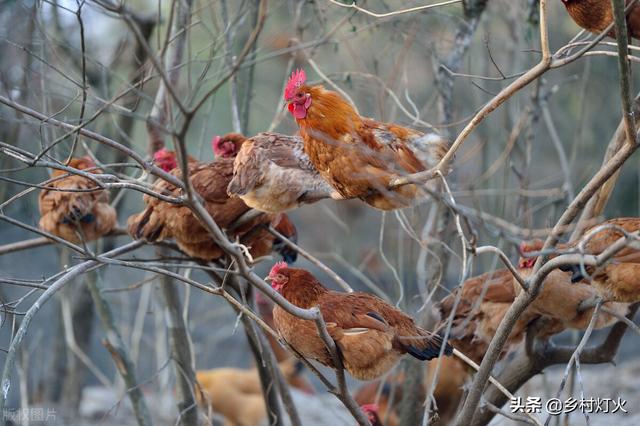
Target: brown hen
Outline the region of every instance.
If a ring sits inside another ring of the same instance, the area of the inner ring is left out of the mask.
[[[225,417],[225,425],[244,426],[257,426],[263,424],[267,417],[267,413],[259,375],[257,369],[221,368],[209,370],[200,370],[196,372],[196,379],[199,386],[196,386],[196,396],[202,406],[209,406],[216,412]],[[291,359],[278,364],[286,381],[294,387],[301,371],[295,360]]]
[[[309,272],[302,269],[290,268],[283,262],[278,262],[271,270],[267,279],[272,282],[272,287],[291,303],[301,308],[307,309],[317,306],[320,310],[327,325],[327,330],[339,349],[345,369],[355,378],[361,380],[372,380],[386,373],[405,352],[420,360],[428,360],[438,356],[443,342],[440,336],[418,327],[409,316],[375,296],[361,292],[343,293],[328,290]],[[274,309],[274,322],[278,331],[289,344],[304,356],[331,367],[335,367],[332,358],[323,341],[319,336],[314,322],[297,318],[276,305]],[[444,349],[444,353],[449,356],[452,352],[452,347],[448,345]]]
[[[207,230],[189,208],[183,205],[169,203],[146,195],[144,199],[147,206],[143,212],[129,218],[129,231],[134,238],[156,241],[173,238],[181,250],[189,256],[206,261],[210,261],[220,258],[224,253]],[[210,163],[190,162],[188,172],[192,188],[203,200],[204,207],[218,225],[224,230],[232,227],[239,218],[251,209],[241,199],[228,197],[226,188],[232,176],[234,156],[245,139],[235,133],[221,137],[215,137],[212,143],[216,159]],[[295,228],[285,215],[273,215],[261,214],[241,226],[234,228],[228,232],[231,238],[248,247],[251,255],[256,258],[270,254],[277,239],[266,229],[271,225],[288,237],[295,238]],[[160,179],[154,185],[154,190],[177,198],[182,195],[182,190]],[[295,253],[284,246],[280,248],[284,259],[295,260]],[[177,177],[181,177],[181,172],[177,167],[170,172]],[[165,161],[169,167],[171,162]]]
[[[598,268],[578,265],[563,266],[562,269],[572,271],[571,281],[591,284],[599,296],[606,301],[629,303],[640,301],[640,251],[628,246],[619,251],[604,265]],[[584,234],[589,236],[583,247],[584,254],[599,255],[625,235],[621,230],[631,234],[640,230],[640,218],[627,217],[612,219],[587,229]],[[540,239],[521,244],[521,251],[540,251],[544,243]],[[579,251],[579,242],[571,244],[557,244],[556,249],[566,251]],[[533,263],[536,258],[529,258],[521,262]],[[598,232],[592,232],[597,227],[606,227]]]
[[[273,213],[281,212],[295,208],[306,203],[311,203],[331,196],[333,189],[323,179],[305,154],[302,139],[298,136],[288,136],[276,133],[265,132],[257,135],[245,141],[235,160],[233,177],[228,187],[229,196],[238,196],[249,206],[258,210]]]
[[[148,194],[144,194],[143,201],[145,205],[145,209],[140,213],[130,216],[128,220],[128,232],[135,239],[140,239],[150,242],[166,240],[172,238],[171,229],[165,225],[165,218],[171,209],[178,207]],[[155,165],[179,179],[183,178],[181,171],[177,166],[176,153],[163,148],[155,153],[153,157]],[[171,183],[163,179],[156,179],[153,185],[152,190],[157,193],[167,196],[178,197],[182,192]],[[189,175],[194,170],[202,164],[191,157],[187,157],[188,171]]]
[[[455,301],[459,296],[459,301],[454,313],[450,339],[451,344],[476,362],[481,362],[490,342],[503,318],[516,296],[513,283],[513,276],[508,269],[500,269],[468,279],[460,286],[454,289],[452,293],[441,300],[437,305],[441,318],[441,326],[445,326],[454,308]],[[517,322],[508,338],[503,350],[501,357],[513,350],[522,341],[527,325],[539,315],[531,313],[525,313]]]
[[[613,13],[611,0],[562,0],[569,14],[577,25],[590,32],[598,34],[604,31],[613,21]],[[634,38],[640,38],[640,3],[636,2],[627,13],[627,28],[630,36]],[[615,38],[615,31],[612,29],[607,35]],[[631,0],[626,0],[625,4],[628,5]]]
[[[47,184],[47,189],[41,190],[38,201],[40,216],[39,226],[43,230],[73,243],[78,243],[82,241],[92,241],[112,231],[116,225],[117,216],[114,208],[109,205],[109,197],[107,191],[98,188],[97,184],[88,178],[73,174],[66,177],[61,177],[69,174],[65,171],[56,169],[52,174],[53,181]],[[87,157],[71,159],[68,166],[75,169],[87,171],[96,174],[102,173],[101,169],[95,169],[95,165],[91,159]]]

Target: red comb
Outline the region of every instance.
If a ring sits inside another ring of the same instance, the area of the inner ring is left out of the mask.
[[[93,160],[89,155],[86,155],[81,158],[85,163],[86,163],[88,167],[95,167],[96,165]]]
[[[214,137],[211,142],[213,148],[215,149],[215,147],[219,144],[221,140],[221,136],[218,135]]]
[[[295,95],[295,90],[306,82],[306,74],[304,70],[300,69],[293,71],[289,79],[285,88],[284,95],[284,100],[290,100]]]
[[[154,153],[153,158],[156,160],[164,157],[168,155],[168,151],[166,148],[162,148]]]
[[[520,251],[521,254],[530,252],[535,251],[541,251],[544,245],[544,241],[539,239],[532,239],[534,240],[525,241],[521,242],[521,243],[519,247]]]
[[[278,262],[272,267],[270,271],[269,276],[273,276],[278,274],[283,269],[287,268],[288,266],[286,262],[282,261]]]
[[[366,412],[372,412],[377,413],[379,409],[378,405],[376,404],[363,404],[361,407],[362,410]]]
[[[527,241],[522,241],[519,246],[519,250],[520,254],[522,254],[526,253],[529,249],[529,247]]]

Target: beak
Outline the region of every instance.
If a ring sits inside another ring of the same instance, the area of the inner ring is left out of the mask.
[[[272,281],[272,277],[268,276],[267,276],[263,278],[265,282],[270,282]]]
[[[283,105],[282,110],[286,109],[289,103],[288,101],[285,101]]]

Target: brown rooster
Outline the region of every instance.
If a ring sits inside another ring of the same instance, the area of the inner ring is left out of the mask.
[[[229,196],[238,196],[249,206],[258,210],[273,213],[281,212],[295,208],[305,203],[311,203],[331,196],[334,191],[322,178],[305,153],[302,139],[298,136],[288,136],[276,133],[265,132],[257,135],[245,141],[235,160],[233,178],[229,184],[228,189]]]
[[[572,270],[571,282],[590,283],[601,298],[606,301],[632,303],[640,300],[640,251],[630,247],[625,247],[603,266],[596,269],[591,266],[585,266],[584,271],[588,276],[583,276],[583,271],[580,265],[565,266],[561,269]],[[599,255],[624,235],[620,230],[630,233],[640,231],[640,218],[616,218],[590,228],[584,233],[588,236],[595,227],[605,226],[605,228],[590,236],[583,247],[585,254]],[[521,244],[521,251],[525,253],[529,251],[537,251],[541,250],[543,243],[540,239]],[[569,251],[577,249],[577,243],[572,244],[557,244],[557,250]],[[531,264],[536,260],[531,257],[521,261]]]
[[[387,372],[405,352],[421,360],[428,360],[438,356],[443,342],[440,336],[416,326],[412,318],[375,296],[361,292],[343,293],[328,290],[309,272],[303,269],[289,268],[285,262],[279,262],[273,266],[267,279],[272,282],[272,287],[291,303],[301,308],[307,309],[317,306],[320,310],[327,325],[328,332],[338,347],[345,369],[355,378],[361,380],[372,380]],[[274,309],[274,322],[278,331],[287,342],[304,356],[328,366],[335,367],[330,354],[318,333],[313,321],[299,319],[276,305]],[[451,355],[453,348],[448,345],[444,348],[445,355]]]
[[[598,34],[604,31],[613,21],[613,13],[611,0],[562,0],[569,14],[577,25],[590,32]],[[634,38],[640,38],[640,3],[636,2],[627,13],[627,28],[630,36]],[[612,29],[607,35],[615,38],[615,31]],[[628,5],[631,0],[626,0],[625,4]]]
[[[445,155],[449,143],[435,134],[426,134],[393,124],[382,123],[360,116],[354,108],[336,92],[326,90],[321,86],[309,86],[305,84],[306,76],[302,69],[292,74],[285,89],[284,98],[291,113],[297,122],[304,142],[304,148],[311,162],[329,184],[344,198],[359,198],[377,209],[390,210],[409,206],[418,195],[418,187],[412,184],[388,189],[391,180],[399,176],[415,173],[434,166]]]
[[[106,191],[98,188],[97,184],[88,178],[72,174],[66,177],[61,177],[69,174],[65,171],[56,169],[52,174],[53,181],[47,184],[47,189],[43,189],[39,195],[39,205],[40,217],[39,226],[43,230],[73,243],[78,243],[82,241],[92,241],[111,232],[116,225],[117,216],[114,208],[109,205],[109,197]],[[68,166],[80,170],[94,169],[88,172],[96,174],[102,173],[101,169],[95,169],[95,163],[88,157],[70,159]]]

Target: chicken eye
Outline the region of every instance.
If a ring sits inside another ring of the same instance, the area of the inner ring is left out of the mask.
[[[298,94],[297,92],[296,96],[295,94],[296,98],[302,98],[303,94],[299,92]]]

